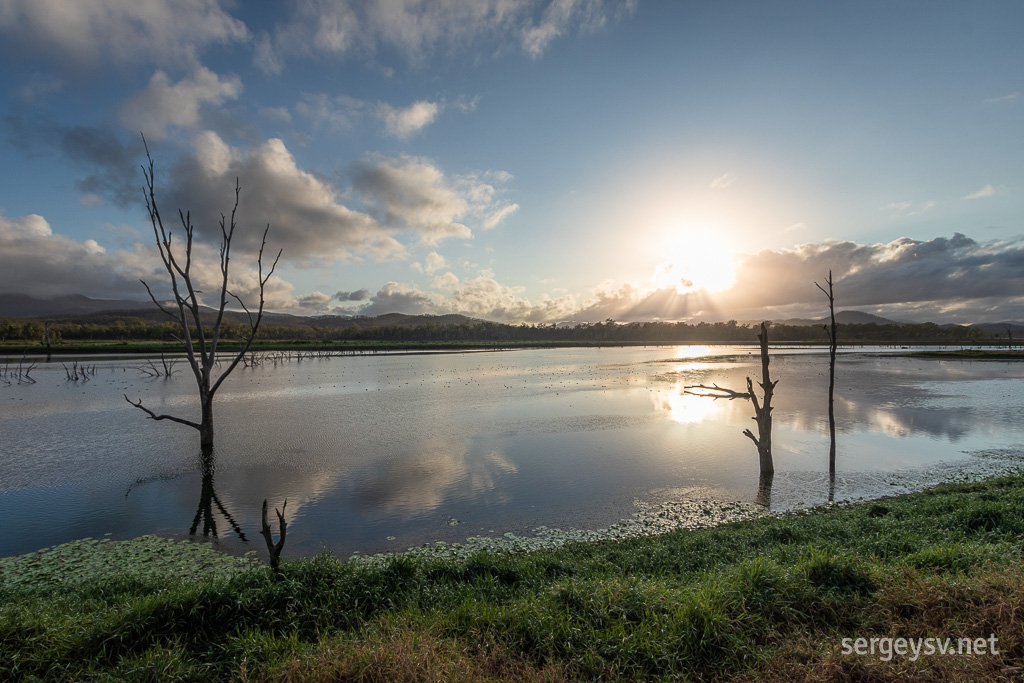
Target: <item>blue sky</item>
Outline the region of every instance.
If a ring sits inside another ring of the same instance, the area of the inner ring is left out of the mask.
[[[813,282],[834,271],[838,304],[903,320],[963,322],[1024,318],[1024,94],[1024,5],[1018,2],[654,2],[650,0],[486,0],[241,3],[195,0],[86,1],[0,0],[0,126],[0,292],[142,299],[146,292],[138,281],[161,282],[141,194],[142,131],[156,160],[158,197],[165,215],[189,209],[203,240],[199,275],[212,287],[218,214],[230,210],[235,177],[242,187],[234,289],[244,297],[254,294],[251,250],[268,221],[271,245],[285,251],[267,295],[271,309],[302,314],[461,313],[505,322],[780,318],[823,314],[825,302]]]

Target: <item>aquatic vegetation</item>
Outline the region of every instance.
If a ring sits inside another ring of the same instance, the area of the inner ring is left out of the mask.
[[[129,540],[115,541],[108,538],[85,538],[24,555],[0,558],[0,591],[23,591],[49,592],[67,589],[92,582],[107,580],[115,573],[120,579],[140,582],[167,581],[194,581],[202,579],[228,577],[251,568],[257,563],[252,554],[242,558],[230,556],[217,551],[208,544],[148,535]]]

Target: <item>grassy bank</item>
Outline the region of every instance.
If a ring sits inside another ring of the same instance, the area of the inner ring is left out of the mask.
[[[480,553],[465,561],[399,556],[372,561],[340,562],[326,555],[284,563],[280,578],[265,568],[223,564],[166,546],[109,555],[118,544],[91,544],[68,557],[104,552],[105,577],[81,567],[72,574],[40,555],[0,560],[0,679],[398,681],[735,679],[742,680],[895,680],[917,675],[923,680],[1018,680],[1024,658],[1024,475],[976,483],[945,485],[918,494],[842,508],[623,541],[573,545],[525,554]],[[994,633],[999,654],[975,656],[862,656],[842,653],[842,637],[987,638]],[[27,568],[31,579],[14,581]]]

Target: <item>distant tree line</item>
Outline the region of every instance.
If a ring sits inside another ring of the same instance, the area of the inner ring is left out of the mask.
[[[753,327],[733,321],[712,323],[652,322],[618,323],[610,319],[596,323],[582,323],[571,326],[547,324],[527,324],[513,325],[472,319],[461,323],[435,323],[416,325],[373,325],[362,319],[363,324],[337,319],[318,318],[308,323],[275,324],[264,320],[257,337],[261,340],[443,342],[476,341],[482,342],[647,343],[750,343],[756,336]],[[55,320],[49,323],[51,340],[55,343],[62,341],[135,340],[172,341],[180,330],[175,322],[125,315],[99,317],[89,322]],[[933,323],[911,324],[837,324],[839,343],[971,343],[989,341],[997,338],[982,329],[959,325],[940,326]],[[0,339],[7,341],[41,342],[46,324],[38,319],[0,318]],[[820,325],[806,326],[771,324],[772,342],[803,342],[828,343],[828,335]],[[250,329],[247,324],[224,321],[221,335],[224,340],[243,339]]]

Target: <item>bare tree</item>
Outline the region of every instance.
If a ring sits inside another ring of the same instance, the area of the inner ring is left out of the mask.
[[[828,407],[830,438],[829,467],[829,474],[835,476],[836,458],[836,432],[834,406],[835,367],[837,347],[837,327],[835,317],[832,271],[830,269],[828,277],[825,282],[828,286],[827,290],[815,281],[815,285],[827,296],[829,302],[831,322],[830,326],[824,326],[826,332],[829,336],[830,345],[829,387]]]
[[[259,304],[254,314],[240,298],[229,290],[229,271],[232,241],[235,233],[240,187],[236,178],[235,199],[229,221],[222,213],[219,225],[221,229],[219,303],[211,326],[205,330],[201,316],[202,307],[192,271],[193,261],[194,228],[189,213],[178,212],[184,235],[184,252],[172,240],[172,232],[165,227],[156,202],[154,163],[146,145],[148,167],[142,166],[145,180],[144,196],[156,243],[173,292],[173,300],[165,305],[158,300],[147,282],[141,281],[155,305],[177,323],[180,334],[174,337],[182,346],[198,386],[201,414],[199,422],[170,415],[158,414],[143,405],[141,399],[133,402],[125,394],[125,400],[155,420],[169,420],[189,426],[199,431],[202,449],[212,449],[214,436],[213,401],[215,394],[249,349],[257,333],[264,311],[266,285],[274,271],[281,254],[280,250],[268,271],[263,273],[263,255],[269,230],[269,223],[264,231],[256,261],[258,270]],[[229,297],[236,300],[248,317],[249,331],[241,340],[241,348],[226,359],[227,364],[219,374],[214,374],[222,326]]]
[[[700,389],[710,393],[685,392],[713,398],[749,399],[753,405],[755,413],[753,419],[757,422],[758,433],[756,437],[750,429],[744,430],[743,434],[752,440],[758,450],[760,472],[762,479],[762,488],[766,488],[770,497],[771,478],[774,473],[772,450],[772,401],[774,389],[778,381],[771,381],[769,369],[768,338],[766,322],[762,322],[758,334],[761,356],[762,378],[759,384],[763,391],[763,400],[759,402],[750,377],[746,378],[747,392],[738,392],[717,386],[695,385],[686,386],[683,390]]]
[[[272,534],[268,520],[268,503],[265,498],[262,508],[262,524],[261,533],[265,540],[268,549],[271,568],[277,573],[279,569],[280,558],[286,539],[287,524],[283,514],[287,504],[286,498],[281,510],[274,509],[279,521],[279,539],[276,545],[273,541]]]

